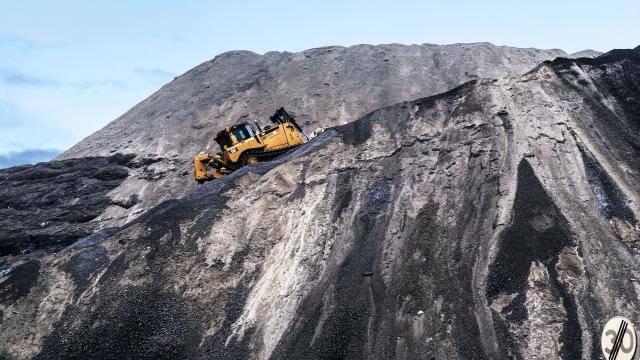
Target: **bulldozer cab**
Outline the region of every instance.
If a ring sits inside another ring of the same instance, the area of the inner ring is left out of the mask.
[[[249,123],[244,122],[225,129],[219,132],[216,137],[215,140],[223,151],[228,148],[234,146],[247,140],[254,137],[256,134],[254,127]]]

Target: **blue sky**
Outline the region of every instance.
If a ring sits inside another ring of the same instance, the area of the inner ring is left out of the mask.
[[[30,149],[65,149],[101,127],[152,93],[175,76],[224,51],[242,49],[263,53],[272,50],[298,51],[318,46],[366,43],[446,43],[487,41],[500,45],[562,49],[571,53],[588,48],[602,50],[640,46],[640,0],[574,1],[396,1],[178,1],[147,0],[125,1],[0,1],[0,156]]]

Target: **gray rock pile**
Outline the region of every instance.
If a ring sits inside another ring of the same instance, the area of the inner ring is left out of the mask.
[[[349,47],[334,46],[307,50],[299,53],[271,52],[261,55],[246,51],[233,51],[219,55],[180,76],[115,120],[62,154],[58,159],[67,159],[88,156],[108,156],[119,153],[163,158],[153,166],[161,173],[171,171],[171,176],[130,177],[111,193],[120,198],[139,197],[138,203],[130,209],[109,207],[102,222],[104,226],[124,225],[123,219],[130,219],[166,200],[181,196],[195,187],[192,175],[191,157],[204,149],[217,150],[213,137],[221,128],[243,121],[259,121],[263,126],[276,109],[283,106],[298,119],[299,123],[310,133],[319,127],[330,127],[351,122],[383,106],[433,95],[449,90],[467,81],[483,77],[493,78],[522,75],[544,61],[567,55],[564,51],[514,48],[483,43],[445,45],[360,45]]]
[[[558,59],[542,62],[524,75],[474,79],[447,92],[385,106],[348,123],[326,129],[306,145],[274,161],[251,166],[155,206],[119,228],[83,240],[55,253],[39,252],[4,256],[0,276],[0,355],[10,359],[150,358],[243,359],[470,359],[475,358],[600,359],[600,331],[611,316],[624,315],[639,324],[640,232],[640,50],[615,50],[596,58]],[[131,159],[113,166],[129,170],[127,180],[146,176],[142,168],[162,165],[172,155],[159,152],[150,160]],[[148,182],[180,177],[179,170],[160,169],[164,177]]]

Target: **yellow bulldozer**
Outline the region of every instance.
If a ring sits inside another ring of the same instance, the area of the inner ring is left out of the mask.
[[[246,165],[255,164],[261,161],[270,160],[306,142],[309,138],[292,116],[291,116],[281,106],[270,119],[273,124],[262,129],[255,121],[255,127],[247,121],[221,130],[214,139],[220,147],[221,153],[201,152],[194,156],[193,162],[196,182],[200,183],[220,178]]]

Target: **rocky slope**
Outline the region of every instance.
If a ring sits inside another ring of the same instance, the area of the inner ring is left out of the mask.
[[[108,156],[116,152],[150,158],[149,171],[155,175],[150,177],[133,174],[110,194],[119,199],[134,196],[140,200],[131,208],[109,207],[99,219],[104,226],[121,225],[134,214],[139,214],[161,202],[181,195],[195,186],[192,176],[191,157],[204,149],[217,149],[213,137],[220,128],[245,120],[258,120],[264,125],[276,109],[282,106],[296,116],[305,129],[311,132],[317,128],[345,124],[383,106],[443,92],[477,77],[501,77],[507,75],[520,75],[542,62],[567,54],[560,50],[544,50],[501,47],[486,43],[445,45],[361,45],[344,48],[336,46],[308,50],[299,53],[271,52],[261,55],[246,51],[235,51],[222,54],[182,75],[105,127],[62,154],[59,160],[87,156]],[[576,55],[594,55],[590,52]]]
[[[623,315],[640,323],[640,251],[640,50],[615,50],[595,59],[559,59],[544,63],[524,76],[474,80],[448,92],[382,108],[354,122],[327,131],[303,147],[275,161],[247,167],[223,179],[195,189],[182,198],[167,201],[120,228],[97,239],[85,239],[55,254],[5,255],[0,281],[0,357],[11,359],[149,358],[268,359],[496,359],[501,358],[562,359],[600,358],[599,333],[610,316]]]
[[[120,202],[116,202],[108,197],[108,193],[119,185],[129,174],[129,170],[126,166],[134,156],[116,155],[108,158],[91,157],[54,162],[42,163],[36,166],[19,166],[0,171],[0,240],[0,266],[2,257],[47,248],[65,247],[82,237],[90,235],[95,231],[95,225],[90,222],[97,217],[109,206],[131,207],[137,199],[133,198]]]

